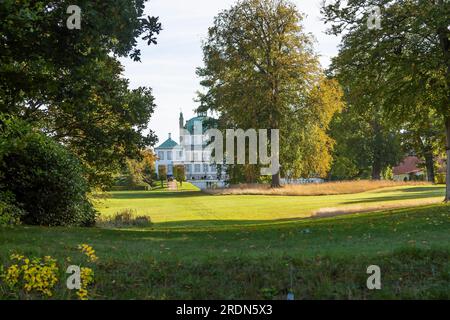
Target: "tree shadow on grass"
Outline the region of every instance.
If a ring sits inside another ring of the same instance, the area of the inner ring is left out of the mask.
[[[444,197],[445,193],[444,189],[429,188],[423,187],[419,187],[415,188],[398,190],[399,194],[397,195],[390,195],[378,197],[372,197],[362,198],[344,202],[343,204],[352,204],[371,203],[387,201],[391,201],[423,199],[439,197]]]
[[[405,187],[400,188],[398,187],[393,187],[385,188],[369,191],[370,193],[375,194],[380,194],[394,191],[397,192],[411,193],[412,192],[440,192],[444,190],[445,190],[445,186],[441,186],[433,185],[430,184],[425,186]]]
[[[435,186],[433,187],[415,187],[402,189],[398,190],[401,192],[408,193],[415,192],[440,193],[444,192],[444,188],[435,187]]]
[[[188,232],[194,232],[228,231],[239,230],[253,227],[258,228],[265,227],[272,228],[277,226],[282,227],[288,224],[315,219],[311,217],[306,217],[300,218],[290,218],[267,220],[212,220],[214,219],[206,220],[186,220],[162,222],[155,223],[150,227],[126,227],[122,228],[106,227],[97,227],[102,230],[125,232],[137,232],[138,234],[142,234],[142,232],[147,232],[167,234],[173,231]]]
[[[384,225],[391,228],[393,221],[404,221],[403,229],[407,224],[413,226],[417,222],[416,217],[425,218],[424,214],[441,218],[441,213],[448,213],[450,206],[440,205],[427,206],[348,215],[336,217],[315,219],[307,218],[282,219],[274,220],[205,220],[156,223],[153,228],[134,229],[78,228],[70,228],[62,227],[46,228],[31,226],[22,226],[10,229],[0,228],[0,244],[9,242],[13,231],[15,243],[27,246],[34,246],[37,242],[39,247],[46,248],[53,245],[58,238],[62,247],[68,243],[73,245],[85,242],[100,247],[104,247],[119,246],[119,250],[125,250],[131,243],[139,245],[138,250],[146,250],[148,244],[153,243],[159,247],[159,243],[169,241],[184,246],[191,242],[199,242],[199,245],[209,244],[213,242],[241,240],[244,238],[252,240],[265,239],[267,244],[270,239],[279,240],[281,233],[290,232],[295,236],[307,239],[312,238],[316,239],[325,235],[328,239],[330,228],[333,228],[333,232],[338,232],[355,235],[355,232],[366,232],[368,223],[375,223],[380,226]]]
[[[369,219],[383,219],[392,216],[393,212],[399,215],[413,213],[420,214],[428,212],[430,210],[440,210],[440,205],[432,204],[425,204],[412,207],[385,209],[376,210],[372,211],[354,212],[329,216],[314,216],[290,218],[284,218],[268,220],[185,220],[154,223],[152,227],[138,229],[134,228],[120,229],[103,229],[115,232],[134,232],[138,235],[147,232],[154,234],[166,235],[184,233],[191,233],[228,232],[232,232],[250,230],[257,230],[262,231],[272,229],[295,228],[307,227],[311,224],[317,226],[330,224],[331,220],[334,224],[342,222],[363,223]]]

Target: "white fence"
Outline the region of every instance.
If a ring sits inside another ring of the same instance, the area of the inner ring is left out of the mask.
[[[227,187],[227,185],[224,181],[218,180],[193,180],[189,179],[188,182],[196,186],[201,190],[219,188]],[[319,184],[324,182],[324,180],[323,179],[315,178],[309,178],[307,179],[281,179],[280,181],[282,185],[292,185],[313,184]]]
[[[324,180],[319,178],[295,179],[284,179],[284,178],[280,180],[280,181],[282,185],[292,185],[311,184],[317,184],[324,183]]]

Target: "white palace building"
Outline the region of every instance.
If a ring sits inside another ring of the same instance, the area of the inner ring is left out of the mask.
[[[214,185],[223,186],[225,177],[224,169],[218,176],[217,166],[209,162],[210,154],[203,152],[203,148],[206,144],[203,134],[215,119],[208,117],[206,113],[198,113],[197,116],[189,120],[184,123],[183,113],[180,111],[179,124],[180,133],[179,138],[180,144],[173,140],[170,133],[168,139],[156,148],[155,152],[157,156],[156,165],[156,171],[158,174],[160,166],[166,166],[168,177],[173,177],[173,168],[177,165],[184,165],[185,171],[186,179],[201,188],[205,187],[207,182],[213,183]],[[201,133],[193,128],[202,128]]]

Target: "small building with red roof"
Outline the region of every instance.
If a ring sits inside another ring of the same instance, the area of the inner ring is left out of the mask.
[[[397,166],[393,168],[393,172],[394,180],[397,181],[423,180],[427,179],[426,178],[426,172],[422,165],[424,162],[415,156],[408,156]]]

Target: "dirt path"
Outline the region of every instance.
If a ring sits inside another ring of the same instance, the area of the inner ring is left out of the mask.
[[[168,190],[171,191],[176,191],[178,190],[177,181],[175,180],[171,181],[169,181],[168,184]]]

